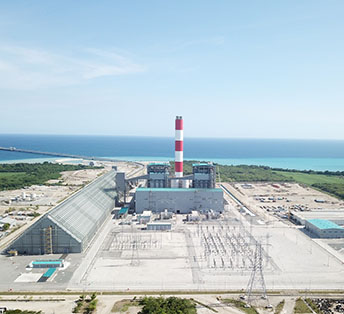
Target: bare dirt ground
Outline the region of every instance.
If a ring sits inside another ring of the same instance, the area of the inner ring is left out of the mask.
[[[46,314],[71,314],[80,295],[65,295],[61,294],[53,295],[28,295],[0,295],[0,307],[4,306],[10,309],[32,310],[37,311],[41,310]],[[225,299],[232,299],[239,300],[239,294],[203,294],[178,294],[174,296],[184,298],[193,299],[198,303],[196,307],[198,314],[205,314],[216,313],[225,314],[229,313],[234,314],[244,313],[233,305],[224,302]],[[127,313],[130,314],[136,314],[141,310],[141,306],[131,306],[125,311],[112,311],[115,304],[123,303],[134,298],[137,300],[144,295],[115,295],[105,295],[97,294],[98,303],[95,314]],[[285,303],[281,313],[286,314],[292,314],[294,309],[295,301],[300,295],[270,295],[267,300],[254,299],[252,305],[262,314],[272,314],[278,303],[284,300]],[[339,296],[326,295],[325,297],[339,298]],[[265,308],[268,304],[272,305],[272,309]],[[173,296],[173,294],[169,295],[162,295],[165,297]],[[153,295],[154,298],[160,295]],[[300,296],[305,298],[306,296]]]
[[[308,187],[304,187],[296,183],[279,184],[263,183],[251,183],[247,184],[235,183],[232,184],[226,183],[226,187],[238,198],[251,209],[259,214],[286,214],[289,210],[298,211],[327,210],[339,210],[344,211],[344,202],[334,197]]]

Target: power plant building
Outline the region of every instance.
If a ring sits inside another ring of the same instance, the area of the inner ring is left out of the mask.
[[[191,213],[193,210],[206,211],[212,210],[216,212],[223,212],[224,205],[223,200],[223,193],[222,189],[205,189],[183,188],[138,188],[136,191],[136,213],[140,214],[147,210],[157,213],[164,212],[165,208],[170,212],[185,214]]]
[[[193,164],[193,174],[192,187],[195,188],[206,188],[210,189],[215,188],[216,182],[216,171],[215,166],[211,163],[201,163],[197,164]]]
[[[152,164],[148,164],[147,169],[148,176],[147,181],[147,187],[154,188],[167,188],[169,185],[169,176],[170,164],[168,163],[150,163]]]
[[[87,247],[112,210],[115,206],[115,200],[117,195],[115,182],[116,172],[112,170],[93,182],[58,205],[42,217],[30,227],[16,240],[10,245],[10,249],[16,250],[21,254],[27,254],[31,255],[40,254],[49,254],[80,253]]]
[[[192,174],[184,176],[183,169],[183,149],[184,145],[183,140],[183,117],[177,116],[175,122],[175,172],[174,176],[170,176],[170,167],[169,163],[152,163],[147,166],[147,175],[138,177],[133,179],[146,179],[147,183],[146,187],[140,187],[136,189],[135,198],[135,210],[138,215],[148,210],[156,213],[169,212],[185,214],[191,213],[192,211],[222,213],[224,208],[223,191],[216,188],[216,167],[211,163],[197,163],[192,165],[193,170]]]

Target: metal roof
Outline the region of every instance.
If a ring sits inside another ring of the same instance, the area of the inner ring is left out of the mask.
[[[129,208],[130,207],[123,207],[119,210],[119,214],[126,214],[128,212]]]
[[[62,261],[36,261],[32,262],[32,265],[61,265],[62,263]]]
[[[50,211],[44,215],[26,230],[16,239],[10,244],[10,248],[14,248],[26,254],[42,254],[45,250],[42,240],[42,231],[51,225],[53,232],[59,236],[53,238],[53,249],[55,253],[69,252],[74,253],[82,251],[92,239],[111,212],[115,206],[117,193],[116,192],[116,171],[112,170],[98,178],[59,204]]]
[[[323,230],[330,229],[338,229],[343,230],[344,228],[341,227],[335,223],[331,221],[323,219],[309,219],[307,221],[319,229]]]
[[[306,211],[302,212],[296,211],[292,211],[293,216],[296,216],[300,218],[305,220],[316,219],[335,220],[344,220],[344,211],[340,210],[328,210],[324,209],[320,211]]]
[[[48,278],[52,276],[56,270],[56,268],[49,268],[43,275],[43,277],[48,277]]]
[[[211,163],[196,163],[192,164],[193,167],[200,166],[215,166]]]
[[[201,192],[208,191],[217,192],[221,192],[222,194],[222,189],[218,188],[214,188],[210,189],[206,188],[201,189],[197,188],[138,188],[137,187],[136,192],[142,191],[157,192],[157,191],[162,192],[183,192],[187,191],[192,192]]]
[[[116,194],[115,185],[115,171],[111,169],[111,171],[100,177],[90,184],[57,206],[46,215],[49,218],[67,232],[79,240],[80,242],[93,236],[100,224],[114,207]]]

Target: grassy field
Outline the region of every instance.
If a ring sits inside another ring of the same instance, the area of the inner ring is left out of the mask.
[[[217,165],[217,181],[219,181],[219,177],[222,182],[295,182],[309,186],[332,195],[341,199],[344,199],[344,172],[314,172],[309,173],[309,171],[283,171],[283,169],[275,169],[263,166],[256,166],[240,165],[236,166],[230,165]],[[184,174],[187,175],[192,173],[192,164],[198,161],[184,161]],[[174,173],[174,163],[171,161],[171,172]]]
[[[139,306],[139,302],[134,300],[125,299],[123,300],[117,301],[114,305],[111,311],[113,313],[121,313],[126,312],[128,311],[130,307],[137,306]]]
[[[247,314],[258,314],[258,312],[253,306],[249,307],[246,307],[246,303],[238,300],[232,299],[223,299],[223,302],[229,304],[233,304],[235,307],[244,312]]]
[[[217,165],[217,174],[220,178],[222,182],[247,182],[251,181],[272,182],[282,182],[293,181],[293,179],[277,172],[268,167],[259,166],[237,165],[239,166],[225,165]],[[184,161],[184,175],[192,174],[192,164],[198,161]],[[174,173],[174,164],[175,163],[171,162],[171,172]]]
[[[285,300],[283,300],[276,306],[275,310],[275,314],[280,314],[282,311],[285,304]]]
[[[313,173],[309,174],[309,173],[298,172],[276,171],[277,173],[295,181],[296,182],[307,185],[319,190],[330,194],[341,199],[344,199],[344,176],[336,175],[329,175],[325,173],[323,174]]]
[[[322,174],[311,174],[299,172],[294,172],[274,171],[278,174],[282,175],[295,181],[301,183],[308,185],[318,184],[322,183],[333,184],[344,184],[344,177],[342,176],[337,176]]]
[[[313,299],[307,298],[306,297],[305,301],[311,308],[314,312],[318,314],[322,314],[322,312],[312,300]]]
[[[295,313],[312,313],[312,312],[308,306],[306,304],[301,298],[298,298],[295,303],[294,312]]]
[[[0,164],[0,190],[10,190],[17,189],[36,184],[45,184],[46,181],[53,179],[60,179],[62,171],[71,171],[96,168],[92,167],[83,165],[68,165],[53,163],[43,162],[45,163],[35,163],[31,164],[27,163],[7,164]]]

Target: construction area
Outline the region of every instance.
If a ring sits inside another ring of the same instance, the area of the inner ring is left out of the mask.
[[[273,216],[283,218],[291,212],[296,212],[331,211],[344,212],[344,202],[334,197],[316,190],[309,187],[302,186],[296,183],[280,183],[280,184],[265,182],[267,183],[235,183],[227,185],[228,188],[233,195],[239,199],[254,211],[263,215]]]

